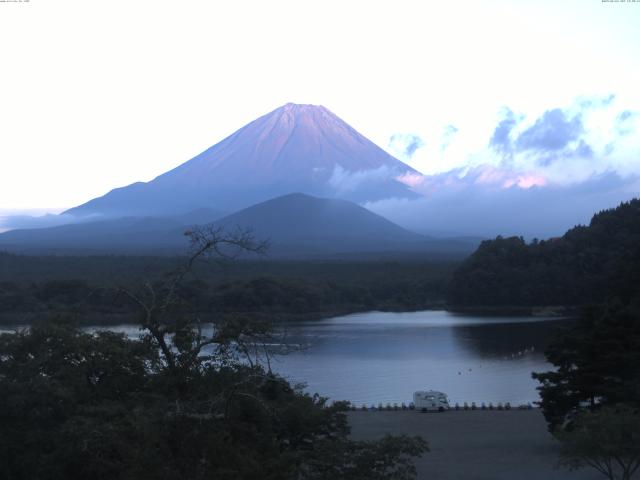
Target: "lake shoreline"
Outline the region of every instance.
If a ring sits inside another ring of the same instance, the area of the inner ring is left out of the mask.
[[[447,306],[446,310],[452,313],[480,316],[514,316],[550,317],[567,318],[576,317],[581,307],[577,306],[548,305],[546,306]]]
[[[580,307],[563,306],[453,306],[436,302],[411,307],[395,304],[369,305],[346,305],[341,308],[335,308],[318,311],[297,312],[285,311],[247,311],[193,312],[194,316],[198,317],[204,322],[214,323],[227,315],[245,315],[257,320],[278,323],[324,320],[330,318],[354,314],[363,314],[371,312],[400,313],[410,313],[424,311],[445,311],[453,314],[470,315],[481,317],[490,316],[506,316],[572,318],[577,316]],[[114,326],[126,323],[136,323],[132,320],[137,316],[137,312],[103,312],[87,310],[58,310],[52,311],[16,312],[0,313],[0,326],[29,325],[37,321],[45,320],[57,316],[75,319],[80,326]]]

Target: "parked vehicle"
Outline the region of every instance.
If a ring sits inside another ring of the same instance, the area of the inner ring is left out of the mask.
[[[425,412],[430,411],[444,411],[450,409],[448,398],[445,393],[437,391],[430,390],[428,391],[416,391],[413,395],[413,402],[417,411]]]

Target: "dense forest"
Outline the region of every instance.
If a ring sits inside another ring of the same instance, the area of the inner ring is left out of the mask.
[[[293,316],[307,318],[374,309],[385,310],[409,310],[444,306],[447,283],[456,264],[451,262],[403,261],[266,261],[199,262],[180,286],[180,296],[193,312],[212,319],[226,313],[245,313],[276,320]],[[122,288],[131,288],[146,282],[153,284],[160,282],[184,262],[185,258],[106,256],[86,257],[24,256],[5,253],[0,255],[0,324],[24,324],[44,313],[53,311],[71,313],[84,323],[118,323],[131,316],[137,307],[122,292]]]
[[[638,287],[638,273],[640,269],[640,199],[634,199],[615,208],[596,213],[588,226],[578,226],[568,231],[561,237],[527,243],[522,237],[499,238],[482,242],[478,249],[455,271],[448,289],[448,303],[453,306],[545,306],[554,305],[577,306],[603,301],[612,295],[630,297]]]

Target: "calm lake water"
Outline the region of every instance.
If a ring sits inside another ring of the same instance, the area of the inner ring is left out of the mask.
[[[554,318],[512,317],[476,317],[440,311],[424,311],[404,313],[371,312],[338,317],[319,321],[291,324],[287,328],[289,341],[306,345],[306,349],[276,359],[272,368],[293,381],[306,381],[308,390],[336,399],[350,400],[358,405],[367,404],[411,402],[413,391],[431,389],[447,392],[451,402],[510,402],[514,405],[538,400],[535,381],[531,377],[531,371],[544,371],[552,368],[544,359],[543,349],[555,329],[569,321]]]
[[[451,402],[510,402],[514,405],[538,400],[535,381],[531,377],[531,371],[544,371],[551,368],[544,358],[543,349],[553,331],[569,321],[555,318],[523,317],[477,317],[440,311],[424,311],[403,313],[369,312],[320,320],[286,324],[286,342],[303,347],[286,355],[276,357],[272,362],[272,368],[293,382],[306,382],[308,391],[339,400],[350,400],[359,406],[363,404],[409,403],[415,390],[433,389],[447,392]],[[134,337],[140,333],[135,325],[125,325],[112,328]]]

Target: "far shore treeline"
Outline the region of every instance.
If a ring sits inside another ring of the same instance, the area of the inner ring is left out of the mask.
[[[191,310],[208,321],[226,313],[246,313],[270,320],[297,318],[316,318],[367,310],[413,310],[444,307],[447,283],[457,264],[449,261],[284,261],[267,260],[263,261],[239,261],[217,264],[205,263],[195,266],[192,274],[180,287],[180,296]],[[53,256],[26,256],[3,253],[0,257],[0,323],[11,325],[29,323],[32,319],[52,311],[64,311],[75,315],[82,324],[103,324],[127,322],[138,307],[120,293],[120,288],[130,288],[146,281],[159,282],[185,260],[180,257],[91,256],[79,257]]]

